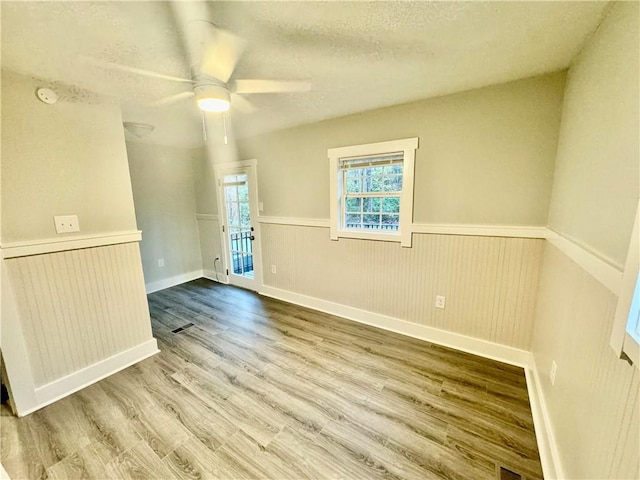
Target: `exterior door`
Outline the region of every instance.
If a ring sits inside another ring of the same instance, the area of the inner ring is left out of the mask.
[[[225,254],[225,266],[229,283],[252,290],[257,291],[262,281],[257,219],[258,210],[257,205],[256,161],[244,161],[227,166],[221,165],[216,168],[216,174],[219,192],[219,201],[221,217],[221,224]]]

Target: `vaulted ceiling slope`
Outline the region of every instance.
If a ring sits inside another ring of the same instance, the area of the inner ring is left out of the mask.
[[[233,76],[237,78],[312,79],[312,91],[303,93],[265,94],[247,96],[258,108],[253,114],[231,113],[236,135],[241,137],[373,109],[508,81],[566,68],[607,11],[608,2],[334,2],[210,2],[206,6],[210,21],[243,37],[248,43]],[[124,120],[152,122],[157,128],[148,141],[194,147],[202,142],[200,116],[191,98],[164,108],[147,106],[156,99],[184,91],[186,84],[110,70],[81,61],[83,56],[180,77],[189,77],[189,61],[168,2],[1,2],[3,69],[73,86],[78,93],[86,90],[117,96],[122,103]]]

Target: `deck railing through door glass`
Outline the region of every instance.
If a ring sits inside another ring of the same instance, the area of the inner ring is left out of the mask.
[[[241,274],[253,271],[252,241],[251,240],[252,232],[246,231],[247,232],[233,233],[230,235],[233,265],[233,272],[236,274]]]

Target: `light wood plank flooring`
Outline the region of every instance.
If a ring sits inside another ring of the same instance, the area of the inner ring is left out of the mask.
[[[163,352],[24,418],[15,418],[3,407],[1,421],[1,462],[14,479],[128,478],[181,479],[217,478],[326,479],[498,479],[501,465],[531,480],[542,476],[523,370],[264,297],[202,279],[149,295],[153,329]],[[172,331],[193,323],[177,334]]]

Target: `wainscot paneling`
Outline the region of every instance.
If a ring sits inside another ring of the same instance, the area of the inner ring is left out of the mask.
[[[327,228],[263,223],[261,227],[265,286],[276,288],[479,339],[524,350],[530,350],[533,317],[540,263],[544,239],[425,234],[414,234],[413,248],[403,248],[394,243],[347,239],[331,242]],[[445,295],[446,309],[437,309],[434,305],[436,295]],[[274,265],[276,273],[271,273]]]
[[[40,388],[139,346],[148,343],[151,351],[156,351],[151,331],[138,243],[132,242],[120,244],[4,259],[8,279],[15,301],[17,319],[20,323],[35,387]]]
[[[543,410],[553,442],[556,478],[597,478],[636,479],[640,473],[640,377],[638,368],[618,358],[609,346],[617,297],[608,287],[571,256],[549,242],[545,247],[532,342],[533,367],[536,371],[537,389],[544,398]],[[556,361],[557,369],[554,385],[550,382],[549,373],[552,361]]]

